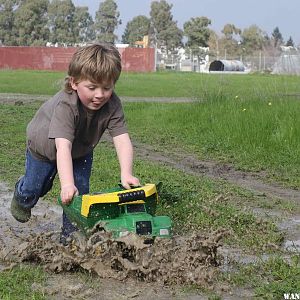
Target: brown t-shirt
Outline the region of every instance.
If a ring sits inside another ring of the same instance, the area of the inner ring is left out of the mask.
[[[60,92],[43,104],[37,112],[27,127],[27,145],[30,152],[38,159],[52,161],[56,161],[56,155],[55,138],[64,138],[69,140],[72,144],[72,158],[78,158],[83,156],[90,152],[98,143],[106,128],[112,137],[114,137],[127,132],[123,111],[120,100],[114,92],[110,100],[102,107],[96,111],[91,111],[84,108],[75,91],[69,94],[64,91]]]

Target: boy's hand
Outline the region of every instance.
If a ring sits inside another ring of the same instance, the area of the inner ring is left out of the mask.
[[[124,188],[129,189],[132,187],[130,186],[139,186],[141,185],[138,178],[135,177],[131,175],[126,175],[122,176],[121,174],[121,183]]]
[[[61,187],[61,200],[63,204],[69,204],[71,201],[74,195],[79,195],[78,190],[75,185],[71,184],[67,185],[65,185]]]

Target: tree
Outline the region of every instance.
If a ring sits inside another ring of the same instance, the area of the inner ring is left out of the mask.
[[[50,33],[50,42],[55,43],[74,44],[76,40],[74,27],[76,22],[74,20],[75,16],[75,7],[72,0],[52,0],[48,8],[49,23]]]
[[[48,0],[27,0],[22,2],[20,6],[16,9],[15,14],[14,24],[16,33],[16,40],[18,45],[30,46],[34,45],[36,46],[45,45],[49,37],[49,30],[47,27],[47,11],[49,3]]]
[[[182,30],[177,27],[177,22],[173,21],[168,29],[168,31],[161,37],[164,37],[164,43],[166,47],[167,52],[167,54],[169,50],[173,50],[183,45],[182,42],[183,34]]]
[[[135,17],[132,20],[127,23],[124,33],[122,37],[122,41],[123,43],[127,43],[134,46],[134,42],[143,40],[143,37],[149,34],[150,24],[150,20],[146,16],[140,15]]]
[[[117,38],[117,37],[114,33],[114,32],[117,27],[121,22],[119,19],[120,13],[119,13],[117,5],[114,0],[106,0],[102,2],[101,2],[99,6],[99,10],[96,12],[95,21],[95,26],[96,38],[97,40],[107,42],[114,43]]]
[[[171,13],[172,5],[167,3],[165,0],[159,1],[153,1],[151,4],[151,9],[150,13],[151,21],[151,26],[153,27],[154,37],[155,41],[157,42],[159,47],[161,46],[165,46],[167,52],[172,49],[181,45],[181,42],[183,34],[181,30],[177,26],[177,22],[173,21],[173,16]]]
[[[285,45],[285,46],[289,47],[287,46],[294,47],[294,43],[292,38],[291,35]]]
[[[220,39],[217,33],[211,29],[209,29],[210,33],[209,37],[208,44],[210,55],[211,56],[215,58],[215,59],[219,59],[219,52],[220,54],[219,47]]]
[[[211,20],[206,17],[198,17],[194,18],[191,18],[190,21],[186,22],[183,27],[184,29],[184,34],[187,38],[188,39],[186,45],[193,48],[206,47],[208,46],[208,42],[210,34],[210,31],[208,27],[211,23]]]
[[[226,39],[233,39],[233,36],[236,35],[240,35],[241,33],[241,29],[237,28],[234,24],[226,24],[223,29],[222,32],[224,35]]]
[[[273,43],[274,43],[274,47],[277,48],[281,45],[283,44],[283,38],[278,27],[275,27],[275,28],[272,33]]]
[[[241,54],[241,47],[239,47],[239,42],[237,39],[240,34],[241,34],[241,30],[238,28],[233,24],[225,24],[223,28],[222,32],[224,36],[219,40],[219,46],[221,53],[228,55],[232,57],[235,57]]]
[[[129,40],[129,36],[130,32],[128,26],[129,22],[128,22],[124,30],[122,37],[121,42],[125,44],[129,44],[130,43]]]
[[[21,0],[0,0],[0,45],[2,44],[10,46],[12,45],[16,45],[16,39],[14,29],[14,12],[18,7],[19,4]]]
[[[198,17],[194,18],[191,18],[188,22],[184,23],[183,27],[184,29],[184,34],[187,38],[187,41],[186,46],[188,46],[190,50],[191,55],[192,54],[191,60],[193,59],[192,57],[196,55],[198,64],[204,57],[206,52],[203,48],[208,46],[208,44],[210,33],[210,29],[207,27],[211,24],[211,20],[206,17]]]
[[[241,43],[244,48],[247,54],[248,53],[252,53],[256,51],[264,49],[263,48],[265,39],[265,35],[263,31],[256,25],[252,25],[249,27],[244,29],[241,35],[241,39],[242,39]]]
[[[84,6],[85,7],[77,7],[75,8],[74,19],[74,27],[76,39],[76,42],[83,43],[94,40],[95,39],[94,22],[91,15],[90,15],[88,11],[88,7]]]

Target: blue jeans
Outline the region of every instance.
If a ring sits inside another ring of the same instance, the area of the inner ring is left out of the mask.
[[[51,162],[39,160],[32,156],[28,149],[26,153],[25,171],[25,175],[21,177],[16,186],[17,195],[16,199],[20,205],[25,208],[33,208],[41,197],[47,194],[47,193],[52,187],[54,179],[57,173],[57,169],[56,162]],[[73,165],[74,181],[80,195],[89,193],[89,183],[91,172],[93,158],[93,154],[92,152],[83,157],[73,160]],[[77,229],[70,221],[63,212],[63,217],[62,236],[68,237],[71,233]]]

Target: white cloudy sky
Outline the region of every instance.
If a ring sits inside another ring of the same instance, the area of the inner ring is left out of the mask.
[[[205,16],[211,19],[212,23],[211,28],[219,33],[226,23],[232,23],[241,29],[248,27],[255,24],[270,35],[275,27],[278,26],[282,34],[285,41],[291,36],[296,44],[300,44],[300,0],[167,0],[168,3],[173,4],[172,12],[174,20],[178,22],[178,26],[182,28],[184,23],[192,17]],[[116,32],[120,40],[127,22],[137,15],[144,15],[149,17],[150,7],[152,0],[114,0],[117,4],[121,19],[123,23]],[[76,6],[88,6],[90,12],[93,17],[95,16],[95,11],[98,10],[101,0],[72,0]]]

